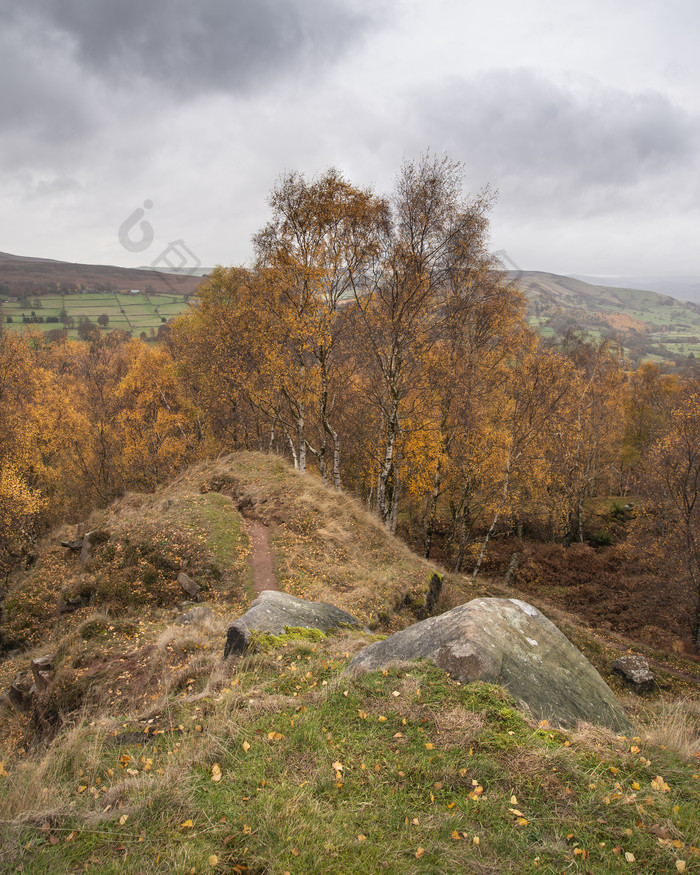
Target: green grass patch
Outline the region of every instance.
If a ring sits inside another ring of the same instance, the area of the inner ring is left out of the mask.
[[[351,633],[315,640],[270,639],[264,652],[241,659],[219,692],[191,701],[172,702],[147,719],[82,726],[53,746],[39,766],[36,759],[12,765],[4,778],[14,816],[0,824],[4,870],[34,873],[81,871],[310,873],[405,872],[673,872],[681,859],[689,872],[699,872],[700,785],[696,766],[668,750],[593,730],[570,734],[527,724],[503,689],[483,684],[460,686],[431,665],[421,664],[350,678],[342,675]],[[33,804],[19,816],[17,795],[31,776]]]

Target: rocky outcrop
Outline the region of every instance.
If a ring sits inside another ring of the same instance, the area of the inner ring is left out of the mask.
[[[224,659],[231,654],[245,650],[249,643],[251,631],[258,631],[281,635],[288,627],[317,629],[324,632],[340,627],[363,628],[362,624],[350,614],[333,605],[321,602],[308,601],[283,592],[269,590],[265,590],[253,601],[249,610],[229,627],[224,654]]]
[[[355,672],[375,670],[393,662],[428,659],[442,668],[456,680],[467,683],[479,680],[501,685],[538,720],[546,719],[555,726],[571,727],[582,721],[609,727],[617,731],[627,731],[630,724],[620,704],[598,673],[583,655],[551,622],[532,606],[518,599],[478,598],[443,615],[427,619],[363,649],[351,662],[348,670]]]

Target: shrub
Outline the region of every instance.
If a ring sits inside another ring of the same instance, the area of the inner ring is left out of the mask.
[[[600,530],[595,532],[590,536],[589,540],[592,545],[596,547],[602,547],[611,546],[614,542],[613,535],[608,531],[604,530]]]

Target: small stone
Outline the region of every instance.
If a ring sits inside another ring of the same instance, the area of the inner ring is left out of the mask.
[[[178,576],[177,581],[183,591],[191,598],[197,600],[200,592],[201,592],[201,587],[188,575],[184,572],[180,572]]]
[[[201,604],[200,606],[194,607],[185,613],[177,617],[174,622],[181,625],[201,624],[213,615],[210,608]]]
[[[53,677],[54,668],[53,663],[56,654],[51,654],[31,660],[31,668],[35,684],[38,690],[46,689],[49,685]]]
[[[631,654],[620,657],[613,665],[613,670],[620,675],[639,692],[649,691],[655,686],[655,679],[649,668],[649,663],[645,658],[637,654]]]

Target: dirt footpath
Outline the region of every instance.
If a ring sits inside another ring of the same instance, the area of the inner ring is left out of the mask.
[[[272,555],[269,542],[269,532],[267,527],[254,520],[247,520],[246,524],[251,543],[252,555],[251,559],[254,591],[258,594],[264,590],[280,590],[275,574]]]

